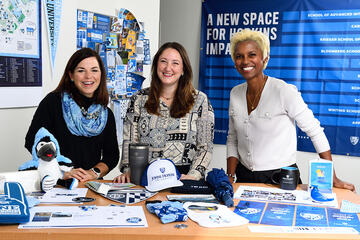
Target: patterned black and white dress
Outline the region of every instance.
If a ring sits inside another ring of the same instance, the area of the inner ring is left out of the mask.
[[[128,149],[129,143],[145,143],[150,145],[150,157],[149,161],[159,158],[167,158],[173,161],[178,168],[189,169],[185,174],[193,176],[197,179],[203,178],[212,157],[214,130],[214,111],[206,95],[200,91],[196,90],[195,102],[190,112],[181,118],[172,118],[170,115],[170,109],[160,98],[160,116],[149,114],[144,106],[148,98],[149,88],[145,88],[137,92],[132,98],[129,105],[124,123],[122,159],[120,165],[121,172],[127,172],[129,168]]]

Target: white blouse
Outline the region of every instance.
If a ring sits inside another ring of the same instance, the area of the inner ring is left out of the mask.
[[[288,84],[282,80],[271,77],[268,77],[257,107],[248,115],[246,98],[247,82],[234,87],[230,94],[229,121],[229,130],[227,140],[227,158],[231,156],[235,157],[246,167],[252,171],[262,171],[275,169],[294,164],[296,160],[297,142],[295,122],[299,128],[309,136],[315,148],[318,153],[324,152],[330,150],[329,143],[318,120],[314,116],[303,100],[300,93],[294,85]]]

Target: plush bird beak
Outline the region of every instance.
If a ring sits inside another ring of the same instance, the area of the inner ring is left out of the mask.
[[[55,144],[53,142],[49,142],[44,144],[38,149],[37,154],[37,156],[41,159],[45,161],[49,161],[53,160],[57,156]]]

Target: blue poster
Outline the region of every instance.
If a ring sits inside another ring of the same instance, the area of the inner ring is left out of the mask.
[[[327,208],[327,209],[329,224],[330,227],[352,227],[358,231],[359,233],[360,231],[360,224],[358,216],[356,213],[346,213],[340,212],[340,210],[339,209],[331,208]]]
[[[305,226],[309,227],[310,226],[323,227],[327,227],[328,225],[327,223],[326,212],[325,208],[320,207],[306,206],[298,205],[297,208],[296,213],[296,217],[295,226]]]
[[[218,0],[204,0],[202,4],[202,19],[199,88],[207,94],[215,111],[216,120],[215,125],[215,144],[225,144],[228,127],[228,110],[230,90],[235,86],[245,81],[236,70],[230,56],[230,46],[229,39],[232,34],[244,28],[261,31],[269,36],[271,46],[270,51],[270,60],[264,74],[281,79],[294,85],[300,90],[305,101],[321,123],[329,140],[332,152],[336,154],[360,156],[360,145],[359,141],[360,131],[360,73],[360,1],[344,0],[274,0],[270,1],[262,0],[242,0],[240,5],[237,0],[223,0],[220,5]],[[298,129],[298,150],[315,152],[309,137]]]
[[[266,204],[265,202],[261,202],[243,201],[243,200],[239,202],[239,203],[235,208],[234,212],[239,215],[249,220],[250,223],[259,223],[260,220]]]
[[[290,205],[274,203],[268,203],[266,210],[261,221],[261,224],[271,225],[282,226],[292,226],[293,224],[294,215],[295,209],[295,205]]]

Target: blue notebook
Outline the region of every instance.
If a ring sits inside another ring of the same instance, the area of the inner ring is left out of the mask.
[[[6,224],[23,223],[29,221],[30,215],[28,205],[24,191],[20,183],[14,182],[5,182],[4,186],[4,190],[5,194],[0,195],[0,224]]]

